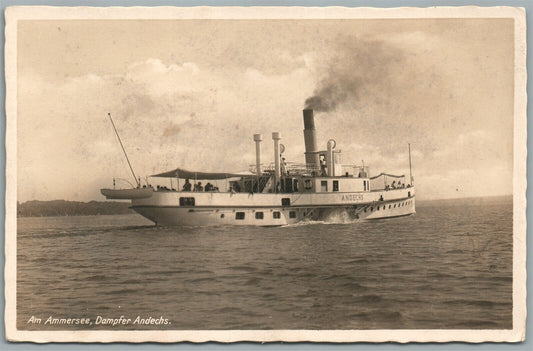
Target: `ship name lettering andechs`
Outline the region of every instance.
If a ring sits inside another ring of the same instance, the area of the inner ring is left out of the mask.
[[[362,201],[363,199],[363,195],[361,194],[343,194],[342,197],[342,201]]]

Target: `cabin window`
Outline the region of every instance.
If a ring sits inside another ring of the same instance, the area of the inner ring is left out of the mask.
[[[224,214],[221,214],[220,218],[224,218]]]
[[[306,179],[304,182],[304,185],[305,189],[309,190],[312,189],[312,183],[310,179]]]
[[[321,181],[321,190],[322,192],[326,192],[328,191],[327,186],[327,181]]]
[[[282,198],[282,201],[281,199],[282,206],[290,206],[290,198]]]
[[[289,217],[292,218],[296,218],[296,212],[294,211],[290,211],[289,213]]]
[[[373,207],[370,207],[370,211],[372,212],[373,211]]]
[[[280,219],[281,217],[280,213],[279,211],[275,211],[274,213],[273,211],[273,218],[276,219]]]
[[[298,181],[296,178],[293,183],[293,188],[294,192],[298,192]]]
[[[245,218],[245,213],[243,212],[236,212],[235,217],[236,220],[244,220]]]
[[[195,206],[195,198],[193,197],[180,197],[179,202],[180,206]]]
[[[339,181],[337,180],[333,180],[333,189],[332,189],[335,193],[335,191],[339,191]]]
[[[262,212],[256,212],[255,214],[255,218],[258,219],[262,220],[264,217],[264,213]]]

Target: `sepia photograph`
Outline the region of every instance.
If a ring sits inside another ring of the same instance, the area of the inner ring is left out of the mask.
[[[408,8],[196,7],[108,8],[27,6],[6,8],[6,338],[11,341],[50,342],[241,342],[388,342],[522,342],[526,336],[526,11],[510,7],[462,7]]]

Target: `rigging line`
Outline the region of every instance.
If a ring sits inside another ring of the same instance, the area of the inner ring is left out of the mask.
[[[411,152],[410,143],[408,143],[409,157],[409,164],[410,178],[410,182],[412,186],[414,182],[413,181],[412,171],[411,162]]]
[[[125,156],[130,169],[133,176],[138,187],[140,187],[140,182],[138,181],[131,164],[122,142],[115,125],[113,121],[110,113],[108,113],[108,115],[112,124],[113,128],[118,139]]]

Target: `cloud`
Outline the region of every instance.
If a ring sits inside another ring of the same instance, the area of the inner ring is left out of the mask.
[[[143,88],[143,90],[151,96],[159,96],[172,95],[178,92],[185,93],[202,90],[205,85],[205,81],[199,68],[195,63],[190,62],[186,62],[180,65],[176,64],[171,64],[167,65],[158,59],[150,58],[145,61],[137,62],[130,65],[124,79]]]
[[[451,168],[460,169],[481,166],[485,167],[496,164],[506,164],[512,166],[512,161],[507,151],[499,142],[498,134],[484,130],[472,130],[461,133],[456,136],[455,141],[451,142],[432,153],[432,162],[446,162]]]

